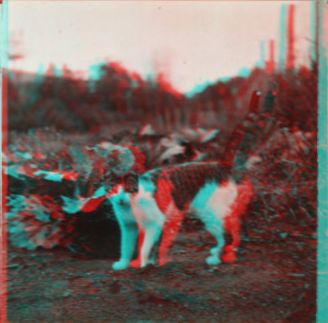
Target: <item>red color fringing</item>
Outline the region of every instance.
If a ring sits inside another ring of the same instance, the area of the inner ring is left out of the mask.
[[[274,52],[274,40],[271,39],[270,42],[269,55],[270,53],[269,61],[266,62],[266,70],[269,74],[270,73],[274,72],[275,67]]]
[[[6,322],[6,315],[7,313],[6,308],[7,304],[6,299],[7,299],[6,280],[7,272],[6,274],[7,250],[7,237],[6,214],[6,208],[7,186],[7,176],[4,167],[6,167],[6,161],[2,157],[2,192],[1,225],[1,244],[0,253],[1,251],[0,260],[0,323]],[[7,77],[6,70],[3,69],[2,80],[2,121],[2,152],[7,153],[7,133],[8,129],[7,116]]]
[[[179,98],[180,97],[182,97],[182,94],[173,88],[173,87],[170,83],[165,77],[163,73],[159,73],[157,77],[157,81],[161,89],[165,91],[166,92],[170,93],[175,96]]]
[[[295,5],[293,4],[289,6],[288,15],[288,29],[287,34],[288,32],[287,49],[287,55],[286,68],[289,69],[294,69],[295,63],[294,43],[294,19]]]

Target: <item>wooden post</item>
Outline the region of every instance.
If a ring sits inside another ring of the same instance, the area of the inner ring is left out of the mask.
[[[286,68],[289,69],[293,70],[295,66],[295,62],[294,43],[295,42],[294,35],[294,18],[295,6],[296,5],[292,4],[288,7],[288,27],[287,35],[288,33],[287,50],[287,55]]]

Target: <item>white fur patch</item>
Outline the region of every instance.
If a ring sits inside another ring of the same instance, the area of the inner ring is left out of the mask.
[[[139,192],[132,197],[131,202],[132,208],[137,220],[142,226],[146,226],[151,223],[155,223],[161,227],[162,227],[165,221],[165,217],[163,213],[159,209],[157,204],[153,196],[153,192],[152,188],[147,185],[144,185],[144,183],[139,183]]]
[[[114,211],[119,223],[122,221],[136,223],[135,214],[134,216],[133,211],[131,207],[131,194],[125,192],[122,185],[119,185],[117,193],[112,195],[109,199],[111,201]]]
[[[222,185],[212,182],[208,182],[203,188],[202,187],[190,205],[190,209],[195,212],[200,219],[205,222],[205,216],[208,220],[209,213],[216,218],[212,220],[222,220],[229,214],[231,205],[235,200],[237,196],[237,186],[232,180]]]

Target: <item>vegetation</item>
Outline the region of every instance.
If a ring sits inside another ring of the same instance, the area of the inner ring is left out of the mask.
[[[7,158],[9,183],[8,208],[8,223],[9,239],[15,247],[34,249],[38,247],[70,246],[81,234],[76,224],[80,218],[87,216],[80,211],[72,215],[65,212],[68,203],[79,198],[88,198],[102,186],[110,188],[116,178],[132,171],[139,173],[158,166],[181,163],[186,161],[217,160],[221,154],[233,129],[244,118],[251,92],[258,89],[265,93],[270,88],[276,92],[274,115],[277,125],[267,136],[262,137],[252,153],[262,157],[262,162],[251,174],[255,190],[255,197],[245,221],[250,236],[266,239],[284,239],[287,235],[297,237],[302,236],[315,237],[317,216],[317,157],[316,153],[317,127],[317,78],[316,73],[304,67],[294,71],[277,72],[270,75],[259,69],[255,69],[248,78],[234,78],[225,83],[219,82],[188,98],[172,89],[162,76],[152,81],[142,80],[140,76],[130,73],[118,64],[105,64],[100,67],[99,79],[88,83],[77,78],[68,70],[63,71],[63,77],[48,76],[24,86],[9,81],[9,129]],[[98,212],[92,213],[92,220],[100,220],[104,215],[102,203]],[[110,205],[106,205],[105,217],[114,219]],[[189,218],[183,226],[187,230],[193,223]]]

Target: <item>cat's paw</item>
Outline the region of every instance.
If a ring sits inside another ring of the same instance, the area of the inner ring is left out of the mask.
[[[232,253],[238,250],[237,249],[237,248],[234,249],[232,245],[227,245],[226,247],[225,245],[224,252],[227,253]]]
[[[134,259],[136,260],[132,260],[130,263],[130,267],[135,268],[141,268],[141,260],[139,259]]]
[[[206,261],[207,265],[212,266],[217,265],[221,263],[220,259],[216,256],[211,256],[207,258],[206,257]]]
[[[218,254],[220,250],[218,247],[214,247],[210,249],[210,252],[213,257],[216,257],[217,253]]]
[[[237,261],[237,258],[235,252],[227,252],[229,253],[225,253],[222,257],[222,260],[226,263],[233,263]]]
[[[142,263],[140,259],[135,259],[130,262],[130,267],[135,268],[141,268],[145,267],[149,264],[155,265],[153,264],[155,264],[155,260],[153,259],[147,259],[149,260],[145,263]]]
[[[130,261],[126,260],[121,260],[117,262],[116,262],[112,265],[112,269],[117,270],[122,270],[128,268],[130,264]]]

